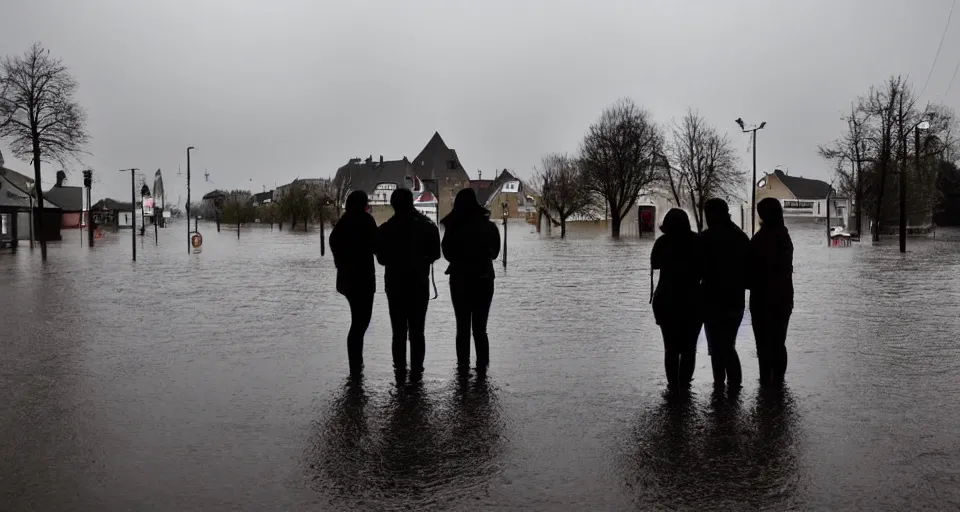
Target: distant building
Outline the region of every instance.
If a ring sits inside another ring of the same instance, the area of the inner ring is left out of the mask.
[[[28,240],[32,231],[36,240],[55,241],[61,240],[60,228],[62,220],[62,214],[59,205],[45,197],[43,211],[44,227],[45,233],[41,234],[37,229],[31,230],[31,223],[30,216],[36,205],[36,198],[32,195],[33,179],[7,168],[0,166],[0,214],[4,215],[4,224],[6,228],[0,227],[0,231],[6,231],[11,244],[15,236],[17,240]]]
[[[61,207],[61,220],[60,224],[61,228],[70,229],[77,229],[81,227],[85,224],[84,214],[85,210],[84,206],[84,187],[68,186],[62,185],[66,174],[62,171],[58,171],[56,185],[49,190],[44,192],[44,199],[49,200]]]
[[[253,202],[253,206],[259,206],[272,203],[273,201],[274,191],[272,190],[254,194],[252,197]]]
[[[399,160],[384,160],[382,155],[377,161],[371,155],[365,159],[353,158],[337,170],[334,181],[347,180],[349,190],[362,190],[368,194],[371,206],[388,206],[392,192],[398,188],[407,188],[414,192],[417,208],[432,218],[441,218],[452,209],[453,199],[458,191],[469,186],[470,180],[455,151],[447,146],[436,131],[429,142],[412,161],[404,157]]]
[[[851,201],[847,198],[838,196],[836,190],[824,181],[788,175],[778,168],[772,173],[765,174],[757,183],[756,198],[758,203],[763,199],[772,197],[780,201],[784,211],[784,217],[797,220],[806,219],[823,222],[829,216],[832,223],[846,225],[851,211]],[[827,202],[828,193],[830,195],[829,206]]]
[[[491,218],[501,218],[504,213],[504,203],[506,203],[507,216],[511,218],[520,218],[535,219],[539,194],[534,188],[505,169],[493,180],[479,180],[471,181],[470,186],[475,190],[479,202],[491,211]]]
[[[134,207],[131,203],[118,201],[108,198],[95,202],[91,209],[91,215],[94,223],[102,227],[132,227],[134,215]]]

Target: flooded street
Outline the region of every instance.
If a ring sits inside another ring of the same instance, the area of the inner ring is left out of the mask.
[[[241,233],[202,225],[204,252],[188,256],[183,224],[161,230],[158,248],[150,231],[131,262],[130,232],[110,233],[92,249],[80,246],[80,233],[64,230],[65,241],[50,245],[49,263],[41,264],[38,249],[0,252],[0,510],[432,510],[814,509],[957,509],[960,499],[960,242],[912,238],[906,256],[897,253],[896,240],[827,250],[821,226],[794,227],[796,303],[788,338],[788,386],[782,395],[760,394],[749,313],[737,339],[744,370],[744,389],[739,398],[714,397],[705,339],[701,336],[692,398],[684,404],[664,401],[663,345],[649,305],[649,238],[614,241],[598,230],[573,230],[568,240],[539,237],[529,225],[513,222],[509,234],[509,269],[499,266],[490,324],[491,368],[487,381],[455,378],[454,320],[442,263],[435,268],[439,296],[428,311],[426,372],[422,388],[396,388],[391,369],[389,320],[379,272],[374,317],[365,342],[366,380],[361,388],[346,386],[348,306],[334,290],[333,257],[320,257],[320,235],[245,228]]]

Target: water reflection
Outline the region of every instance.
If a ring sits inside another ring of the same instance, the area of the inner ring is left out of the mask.
[[[305,470],[313,488],[341,506],[371,508],[388,507],[400,504],[417,508],[448,507],[462,501],[468,502],[482,496],[489,479],[496,471],[503,446],[502,417],[494,389],[486,379],[459,377],[445,387],[430,383],[420,383],[367,392],[361,384],[351,381],[333,400],[325,422],[317,425],[307,448]]]
[[[752,411],[744,411],[741,395],[715,392],[709,403],[701,407],[691,395],[669,396],[654,409],[642,415],[637,422],[630,440],[634,446],[629,452],[623,468],[627,486],[639,508],[720,509],[781,509],[793,503],[799,472],[795,427],[797,420],[793,398],[788,390],[759,393]]]

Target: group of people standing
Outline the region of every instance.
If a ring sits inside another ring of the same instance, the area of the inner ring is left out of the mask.
[[[787,366],[786,335],[793,304],[793,245],[783,218],[783,211],[778,199],[769,198],[758,202],[757,211],[762,224],[752,240],[731,220],[727,203],[720,199],[710,199],[703,205],[707,229],[700,234],[693,232],[687,213],[680,209],[669,210],[660,228],[663,234],[655,243],[651,255],[651,280],[655,269],[660,271],[660,277],[651,300],[656,321],[661,329],[665,351],[665,364],[668,388],[678,390],[689,387],[694,373],[697,343],[701,329],[705,330],[715,386],[738,389],[742,382],[741,364],[735,346],[736,337],[746,309],[746,290],[750,291],[749,304],[758,357],[761,386],[776,386],[783,383]]]
[[[376,283],[374,258],[384,267],[384,282],[392,330],[392,350],[394,370],[398,381],[405,380],[408,373],[406,351],[408,338],[410,346],[409,378],[413,381],[420,380],[424,371],[425,345],[425,322],[430,296],[431,266],[443,255],[449,264],[446,272],[450,277],[450,289],[456,320],[456,349],[458,366],[464,370],[469,368],[471,356],[471,330],[476,348],[476,370],[483,374],[489,364],[489,342],[486,329],[494,288],[493,260],[499,255],[500,233],[489,217],[491,213],[480,205],[473,189],[464,189],[457,194],[452,211],[439,222],[445,227],[442,241],[436,224],[415,209],[412,192],[407,189],[398,189],[392,193],[390,202],[395,214],[379,227],[368,211],[368,196],[362,191],[354,191],[347,198],[344,213],[333,229],[329,239],[337,271],[337,291],[346,297],[351,309],[351,326],[346,340],[351,376],[361,376],[363,368],[363,339],[371,320]]]
[[[708,228],[700,234],[693,232],[687,213],[673,208],[665,216],[651,254],[651,276],[656,269],[661,275],[651,298],[655,318],[663,337],[668,388],[677,390],[689,387],[694,373],[697,341],[702,328],[706,332],[715,386],[741,387],[743,370],[734,344],[746,309],[746,290],[751,290],[749,303],[759,362],[761,386],[782,384],[787,366],[786,333],[793,306],[792,264],[793,246],[783,218],[782,208],[776,199],[763,199],[757,206],[762,225],[752,240],[731,220],[727,203],[720,199],[707,200],[703,211]],[[442,242],[437,224],[415,210],[411,190],[394,190],[390,200],[395,215],[378,227],[369,211],[367,194],[356,190],[347,197],[345,212],[329,236],[337,272],[336,290],[347,298],[352,314],[347,344],[351,376],[360,376],[363,369],[363,338],[371,320],[375,290],[375,260],[385,267],[384,282],[392,330],[393,366],[399,382],[408,374],[406,351],[408,338],[410,347],[409,376],[413,382],[423,377],[425,352],[425,322],[430,296],[431,266],[442,256],[449,262],[450,292],[456,319],[456,350],[458,367],[463,370],[470,368],[472,331],[478,374],[486,371],[490,361],[487,322],[494,291],[493,260],[499,255],[500,235],[487,210],[479,204],[474,190],[467,188],[457,193],[452,211],[439,222],[445,227]]]

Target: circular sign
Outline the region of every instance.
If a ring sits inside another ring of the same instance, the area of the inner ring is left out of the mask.
[[[202,237],[199,232],[195,232],[191,234],[190,242],[192,247],[196,250],[200,250],[202,243]]]

